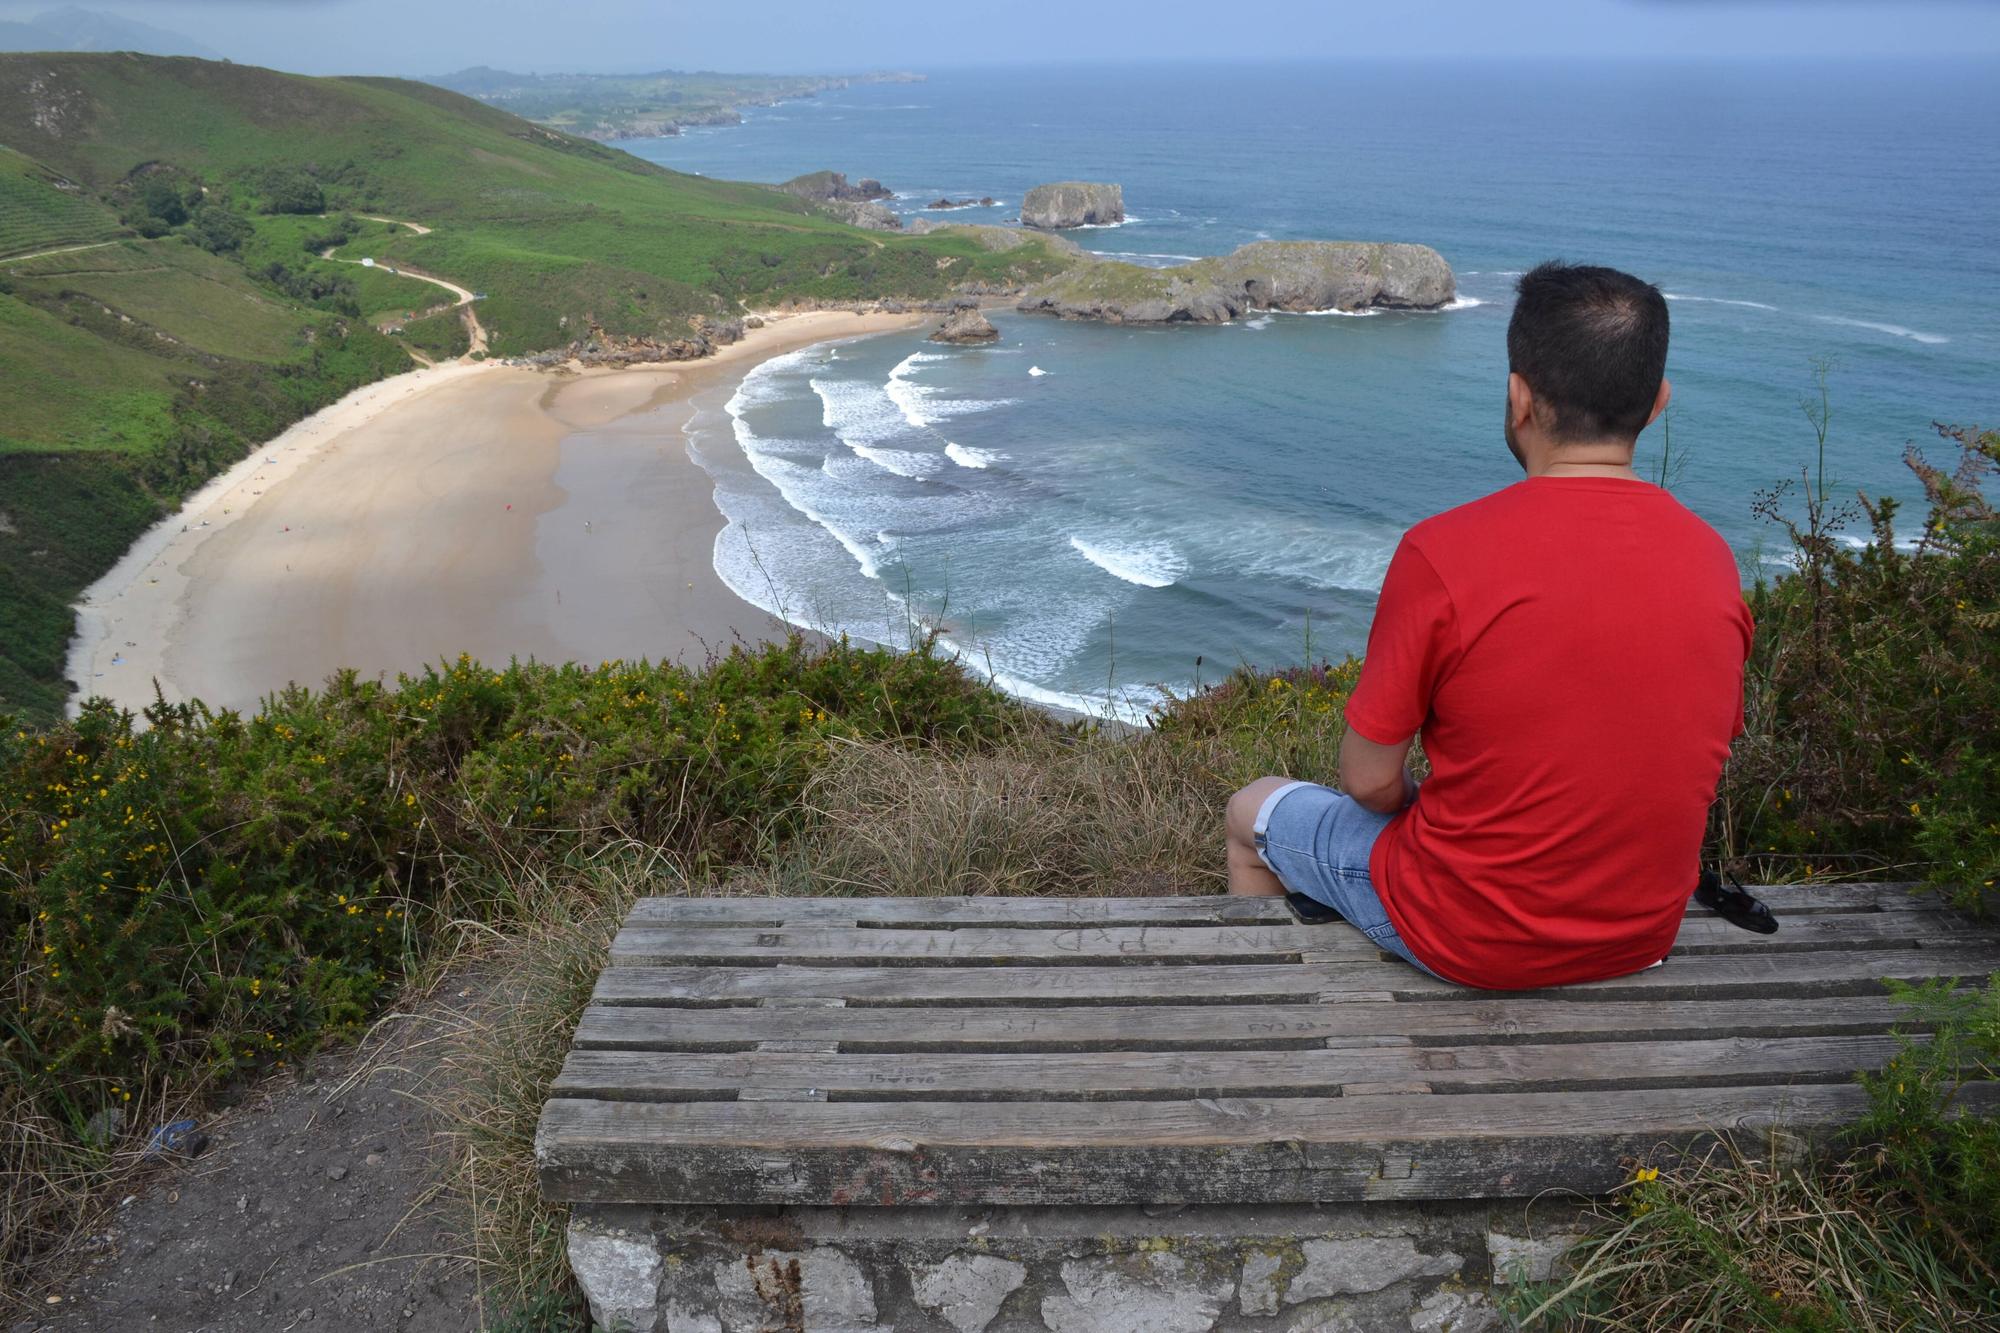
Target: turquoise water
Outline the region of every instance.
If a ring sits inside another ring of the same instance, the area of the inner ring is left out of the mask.
[[[940,618],[970,661],[1026,696],[1131,709],[1245,660],[1269,664],[1360,647],[1387,556],[1408,524],[1517,478],[1498,431],[1512,277],[1547,256],[1614,264],[1653,279],[1672,296],[1675,491],[1738,547],[1748,572],[1771,567],[1778,538],[1750,514],[1754,492],[1799,471],[1813,443],[1801,405],[1827,362],[1833,414],[1828,470],[1843,489],[1911,496],[1902,448],[1931,439],[1931,421],[2000,422],[2000,91],[1989,67],[1890,66],[1195,68],[949,73],[922,85],[860,88],[753,113],[745,126],[625,145],[662,164],[712,175],[772,181],[825,166],[884,179],[910,216],[935,196],[995,195],[1001,205],[948,216],[1001,221],[1031,184],[1062,177],[1121,181],[1131,221],[1071,234],[1089,248],[1169,265],[1264,237],[1411,240],[1436,246],[1455,267],[1464,301],[1449,312],[1268,317],[1224,328],[1122,329],[1006,315],[999,347],[943,350],[901,335],[806,352],[765,366],[732,401],[699,416],[690,440],[732,522],[717,543],[717,568],[746,597],[801,623],[903,642],[913,620]],[[1658,426],[1642,440],[1642,466],[1660,454]]]

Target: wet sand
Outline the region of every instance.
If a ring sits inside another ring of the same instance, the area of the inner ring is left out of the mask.
[[[358,391],[262,447],[144,537],[86,596],[70,658],[71,680],[130,709],[152,702],[155,680],[167,698],[246,710],[289,682],[316,685],[342,666],[373,678],[468,653],[481,662],[701,658],[734,642],[783,635],[783,625],[731,593],[712,570],[713,540],[722,526],[708,475],[688,458],[681,430],[694,393],[739,378],[762,360],[820,341],[915,327],[920,317],[821,312],[775,320],[707,361],[562,375],[495,365],[454,364],[394,378]]]

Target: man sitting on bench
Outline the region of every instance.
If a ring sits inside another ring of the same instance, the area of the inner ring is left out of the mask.
[[[1496,989],[1530,989],[1622,975],[1654,965],[1670,951],[1688,901],[1716,783],[1742,719],[1742,679],[1752,631],[1733,554],[1717,532],[1632,468],[1637,435],[1667,407],[1668,307],[1656,287],[1614,269],[1547,263],[1522,277],[1510,326],[1504,439],[1527,479],[1414,526],[1399,544],[1384,581],[1338,760],[1341,791],[1271,776],[1233,796],[1226,815],[1229,888],[1236,894],[1299,893],[1331,908],[1382,949],[1454,983]],[[1420,787],[1405,766],[1419,730],[1432,773]]]

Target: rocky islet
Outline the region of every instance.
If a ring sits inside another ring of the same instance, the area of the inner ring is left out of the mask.
[[[1117,184],[1068,181],[1036,186],[1023,199],[1019,219],[1024,226],[1044,230],[1055,230],[1116,224],[1126,220],[1122,186]]]

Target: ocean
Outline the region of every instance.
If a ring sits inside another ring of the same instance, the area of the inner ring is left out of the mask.
[[[911,333],[817,348],[768,363],[689,422],[687,447],[713,477],[728,524],[715,545],[716,569],[740,595],[801,625],[902,645],[933,624],[973,667],[1026,699],[1127,718],[1246,662],[1269,666],[1360,650],[1387,558],[1410,523],[1519,479],[1499,432],[1512,281],[1546,257],[1618,265],[1658,283],[1672,300],[1674,410],[1641,439],[1642,470],[1670,452],[1669,485],[1736,546],[1749,580],[1783,567],[1783,536],[1751,513],[1757,492],[1797,476],[1814,453],[1807,412],[1823,371],[1831,414],[1827,474],[1839,491],[1917,497],[1901,454],[1913,442],[1945,459],[1931,422],[2000,423],[2000,88],[1989,65],[1449,65],[1091,68],[936,72],[926,84],[861,86],[749,113],[744,125],[621,145],[673,169],[765,182],[826,168],[883,179],[909,219],[938,197],[994,196],[997,205],[929,217],[1010,221],[1028,187],[1059,178],[1121,182],[1129,217],[1123,225],[1067,233],[1090,250],[1163,266],[1266,238],[1413,241],[1437,247],[1456,270],[1461,300],[1445,312],[1262,317],[1225,327],[1128,329],[1002,313],[998,346],[945,349]]]

